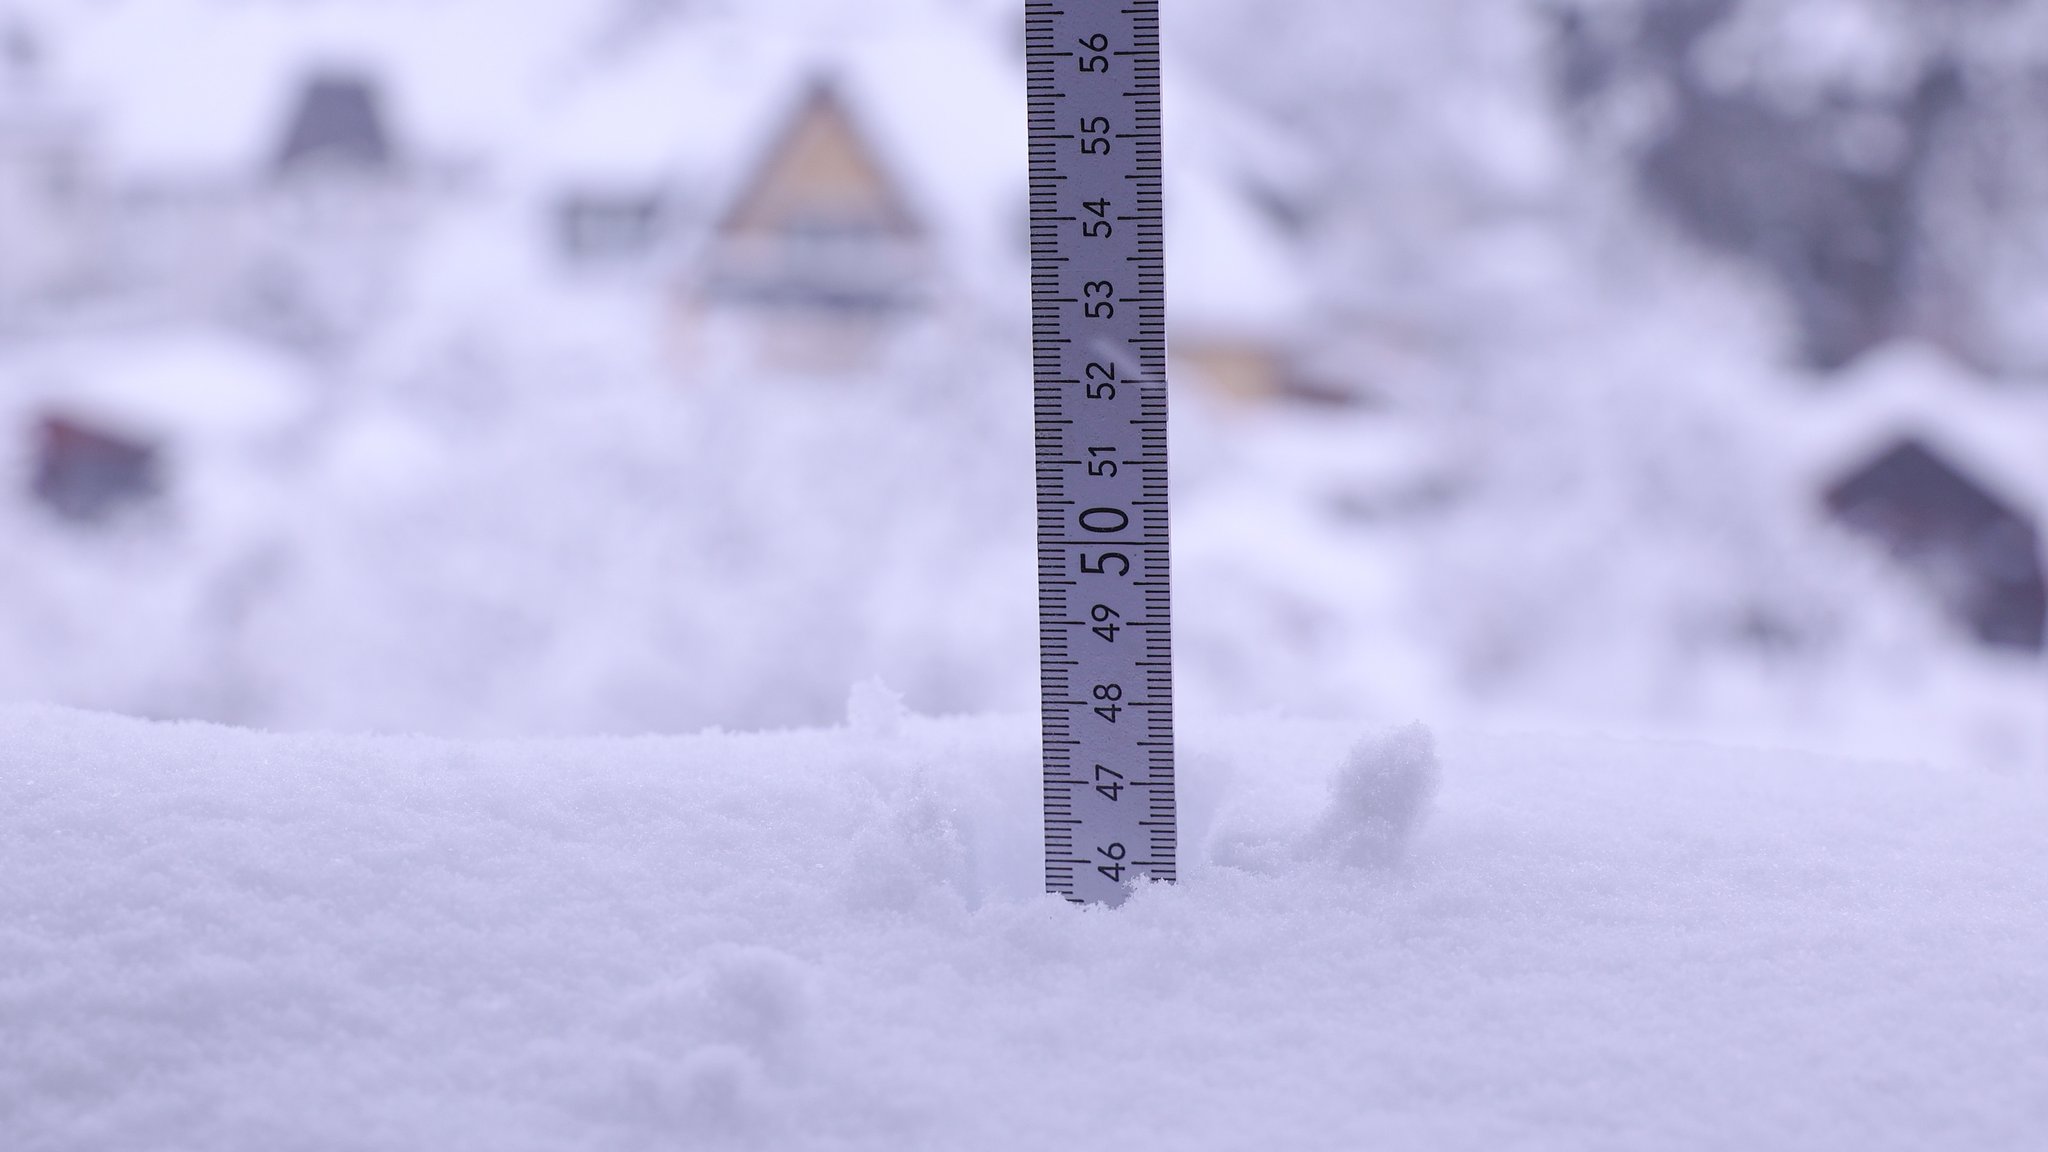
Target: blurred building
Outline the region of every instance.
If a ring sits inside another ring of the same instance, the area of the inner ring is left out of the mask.
[[[35,426],[35,462],[31,484],[34,497],[58,515],[75,520],[97,520],[153,496],[160,485],[160,448],[148,439],[66,413],[47,412]]]
[[[73,306],[90,293],[104,243],[94,186],[95,160],[87,116],[69,100],[47,67],[47,47],[37,29],[22,19],[0,20],[0,336],[24,330]]]
[[[1901,347],[1867,359],[1846,375],[1838,389],[1806,399],[1812,407],[1786,406],[1787,423],[1806,422],[1804,447],[1818,504],[1842,527],[1871,543],[1963,630],[1989,648],[2034,655],[2048,645],[2048,550],[2044,550],[2043,528],[2048,525],[2048,394],[1987,387],[1964,367],[1936,349]]]
[[[26,417],[32,449],[29,485],[34,499],[56,515],[80,523],[102,522],[168,500],[190,526],[272,498],[278,469],[307,432],[320,400],[309,374],[296,360],[229,333],[180,330],[109,340],[47,341],[15,355],[0,355],[0,374],[15,394],[9,398]]]
[[[1782,301],[1794,340],[1786,351],[1834,394],[1816,401],[1789,393],[1779,399],[1788,423],[1811,401],[1833,445],[1811,483],[1817,505],[1902,567],[1954,621],[1986,646],[2037,653],[2043,646],[2043,523],[2048,514],[2048,407],[2038,315],[2048,296],[2048,242],[2040,206],[2048,200],[2040,6],[2021,4],[1966,7],[1916,0],[1889,6],[1854,1],[1800,10],[1759,0],[1568,0],[1555,6],[1555,86],[1581,133],[1622,160],[1647,206],[1699,248],[1753,278]],[[2033,312],[2034,323],[2014,324],[2015,309]]]
[[[1845,525],[1876,540],[1926,584],[1948,612],[1987,645],[2030,651],[2041,651],[2048,614],[2048,585],[2044,585],[2040,532],[2033,517],[1989,487],[1950,455],[1912,435],[1895,441],[1839,479],[1826,493],[1827,506]]]
[[[977,22],[934,20],[909,31],[827,39],[714,35],[692,28],[649,40],[577,89],[547,129],[552,233],[562,260],[585,275],[663,280],[675,296],[673,344],[686,374],[702,363],[735,361],[771,370],[832,375],[863,372],[888,363],[890,347],[936,324],[1001,329],[1022,316],[1027,253],[1021,60]],[[1175,254],[1168,271],[1176,378],[1226,395],[1272,397],[1288,391],[1313,340],[1315,313],[1301,241],[1273,222],[1255,184],[1241,177],[1263,158],[1210,144],[1172,154],[1168,227]],[[1281,126],[1263,123],[1237,136],[1263,136],[1269,150],[1289,135]],[[718,115],[649,116],[647,108],[711,109]],[[1192,77],[1177,81],[1205,107],[1215,102]]]
[[[819,77],[795,102],[709,234],[678,306],[678,322],[686,332],[708,326],[745,328],[749,359],[771,369],[830,373],[880,366],[894,332],[933,306],[934,284],[942,266],[938,243],[834,83]]]

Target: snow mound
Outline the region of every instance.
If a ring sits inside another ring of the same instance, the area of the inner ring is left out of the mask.
[[[1121,910],[1075,909],[1039,892],[1036,730],[1030,718],[930,720],[872,684],[853,694],[846,727],[772,734],[499,743],[269,734],[23,706],[0,711],[0,1144],[19,1152],[91,1147],[1003,1149],[1080,1148],[2039,1149],[2048,1125],[2048,1004],[2038,972],[2048,949],[2048,780],[1672,744],[1404,729],[1378,735],[1280,721],[1218,725],[1184,734],[1183,883],[1142,887]]]
[[[1390,865],[1398,861],[1424,813],[1437,785],[1438,765],[1432,733],[1421,724],[1412,724],[1393,733],[1355,745],[1333,783],[1330,804],[1304,845],[1312,856],[1354,866]]]

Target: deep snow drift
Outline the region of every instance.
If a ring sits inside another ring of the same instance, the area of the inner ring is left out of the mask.
[[[1122,911],[1076,910],[1037,893],[1036,741],[1029,720],[922,720],[872,689],[857,695],[848,727],[781,734],[514,743],[269,735],[22,706],[0,711],[0,1143],[17,1152],[79,1147],[566,1148],[2040,1148],[2047,1133],[2048,782],[2039,777],[1638,742],[1244,723],[1184,738],[1184,884],[1140,891]]]

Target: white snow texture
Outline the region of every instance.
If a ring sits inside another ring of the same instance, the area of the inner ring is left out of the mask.
[[[1039,893],[1035,734],[1028,719],[927,720],[875,684],[858,691],[848,727],[777,734],[490,743],[269,734],[16,705],[0,710],[0,1140],[9,1152],[85,1149],[1051,1149],[2041,1149],[2047,1136],[2048,789],[2039,777],[1669,744],[1401,729],[1348,746],[1356,732],[1272,721],[1190,733],[1184,740],[1182,884],[1140,888],[1122,910],[1075,909]]]

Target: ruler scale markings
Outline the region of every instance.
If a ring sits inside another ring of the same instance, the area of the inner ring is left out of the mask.
[[[1163,241],[1161,214],[1157,0],[1026,0],[1026,18],[1037,481],[1046,874],[1048,888],[1077,903],[1121,903],[1133,879],[1176,879],[1170,645]]]

